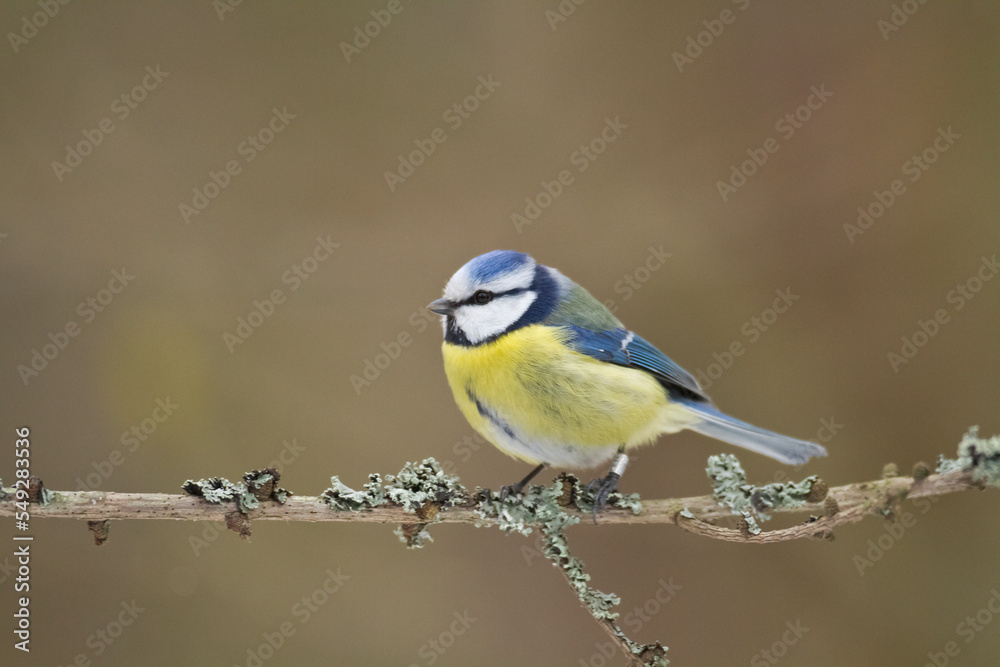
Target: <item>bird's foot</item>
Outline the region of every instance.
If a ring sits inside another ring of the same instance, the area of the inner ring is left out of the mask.
[[[629,458],[624,451],[624,445],[618,451],[613,461],[608,475],[603,478],[594,479],[587,487],[590,492],[594,494],[593,503],[593,518],[595,525],[597,513],[606,507],[610,494],[617,490],[619,481],[627,466]]]
[[[520,495],[529,482],[549,464],[542,463],[537,466],[519,482],[515,484],[502,486],[500,491],[499,498],[500,502],[504,501],[509,497],[514,497]],[[492,493],[489,489],[485,489],[479,492],[487,499],[492,498]]]
[[[597,514],[605,509],[610,494],[616,491],[621,475],[613,471],[604,477],[595,479],[587,486],[589,492],[594,493],[593,504],[593,520],[596,525],[596,518]]]
[[[501,502],[505,501],[509,497],[517,496],[521,494],[525,485],[523,482],[511,485],[506,485],[501,487],[499,497]]]

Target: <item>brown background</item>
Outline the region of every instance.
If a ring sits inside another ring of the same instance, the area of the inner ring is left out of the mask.
[[[959,312],[946,296],[998,251],[998,6],[987,1],[925,4],[886,40],[877,25],[892,15],[892,3],[585,3],[553,30],[545,16],[557,3],[407,4],[349,64],[340,48],[386,4],[243,3],[220,18],[210,2],[69,3],[16,51],[2,47],[0,262],[4,343],[2,352],[3,480],[12,479],[14,426],[33,429],[33,468],[53,489],[70,489],[122,450],[101,490],[175,492],[187,477],[238,476],[276,459],[286,441],[301,448],[282,480],[299,494],[318,494],[335,474],[351,486],[429,455],[451,463],[467,484],[497,487],[521,477],[526,467],[485,446],[459,444],[472,433],[453,404],[442,373],[437,324],[423,325],[423,309],[462,262],[494,247],[526,250],[617,305],[619,317],[694,373],[738,340],[747,348],[709,391],[732,414],[798,437],[816,437],[825,418],[843,426],[827,444],[831,456],[790,475],[820,474],[832,485],[876,477],[887,460],[909,467],[953,450],[970,424],[995,434],[1000,280],[989,281]],[[428,665],[426,643],[448,632],[457,611],[477,619],[436,662],[445,665],[600,665],[603,635],[548,564],[522,557],[525,538],[462,526],[436,527],[432,546],[407,552],[387,526],[259,523],[249,544],[226,532],[195,552],[191,537],[217,537],[210,526],[178,522],[116,524],[106,547],[94,548],[82,524],[36,520],[32,578],[33,652],[27,657],[11,649],[12,578],[2,572],[4,664],[69,664],[81,653],[99,665],[246,664],[247,652],[287,620],[297,631],[266,664]],[[1000,651],[1000,618],[968,639],[957,626],[1000,589],[996,492],[947,498],[927,508],[907,504],[913,523],[861,577],[856,562],[887,529],[876,519],[837,531],[837,541],[746,547],[706,540],[669,527],[575,527],[569,536],[600,588],[621,594],[623,615],[653,599],[663,579],[683,588],[633,635],[666,643],[676,665],[751,665],[798,620],[808,630],[781,661],[799,665],[920,665],[951,640],[960,648],[951,665],[991,665]],[[623,486],[650,498],[705,494],[705,457],[733,448],[683,433],[637,455]],[[770,136],[780,149],[725,203],[715,185]],[[383,174],[440,126],[448,139],[392,193]],[[231,160],[243,171],[188,225],[177,209]],[[842,228],[897,178],[906,192],[853,244]],[[510,217],[565,168],[575,181],[519,234]],[[276,288],[287,300],[231,354],[222,337]],[[17,369],[72,319],[81,331],[38,376],[23,383]],[[896,373],[886,357],[941,307],[951,319]],[[60,182],[51,165],[108,117],[115,129]],[[583,174],[570,164],[571,153],[597,136],[608,117],[628,126]],[[671,56],[726,9],[736,18],[680,73]],[[351,577],[305,624],[291,609],[321,584],[329,567]],[[371,385],[356,393],[349,380],[404,331],[412,340]],[[786,287],[801,298],[754,342],[740,330]],[[87,639],[133,600],[145,610],[99,657]],[[341,245],[295,292],[281,275],[312,252],[319,236]],[[91,323],[76,310],[123,267],[136,277]],[[914,183],[903,164],[949,127],[961,137]],[[142,445],[129,452],[119,438],[168,398],[180,406]],[[274,107],[296,116],[250,164],[237,146],[268,123]],[[788,140],[774,126],[822,84],[833,96]],[[456,130],[442,114],[475,91],[480,75],[501,84]],[[111,104],[142,81],[147,65],[169,73],[124,120]],[[660,247],[672,256],[629,296],[622,284]],[[40,8],[22,0],[0,6],[5,36]],[[768,482],[780,467],[747,452],[740,455],[754,482]]]

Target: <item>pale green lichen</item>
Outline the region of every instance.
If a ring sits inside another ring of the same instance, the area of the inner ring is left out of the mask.
[[[208,502],[222,504],[234,500],[240,512],[244,514],[258,507],[261,501],[270,499],[283,504],[291,494],[287,490],[277,486],[276,483],[280,476],[273,468],[262,471],[255,470],[245,474],[242,482],[235,484],[224,478],[214,477],[197,481],[186,480],[182,486],[183,490],[192,495],[204,498]]]
[[[380,474],[371,474],[362,491],[356,491],[345,485],[335,475],[331,479],[331,486],[321,494],[321,498],[334,509],[340,510],[359,511],[391,503],[415,512],[429,502],[437,503],[442,507],[449,507],[469,497],[456,476],[446,474],[434,458],[429,458],[419,463],[407,463],[397,475],[386,475],[384,485]]]
[[[541,528],[545,522],[554,521],[559,522],[563,527],[579,521],[579,517],[570,517],[564,513],[559,505],[559,500],[563,495],[563,485],[558,481],[547,487],[534,485],[525,488],[521,494],[508,496],[501,500],[499,496],[486,490],[480,492],[475,510],[477,514],[487,521],[479,525],[486,525],[495,521],[501,531],[518,533],[529,536],[535,526]]]
[[[322,493],[320,497],[333,509],[344,511],[359,511],[363,509],[369,509],[385,502],[384,495],[376,500],[368,491],[356,491],[345,485],[340,481],[338,476],[332,476],[331,481],[331,486]]]
[[[191,495],[203,497],[206,501],[214,503],[223,503],[233,500],[243,492],[239,486],[224,478],[213,477],[208,479],[201,479],[196,482],[192,480],[186,480],[182,486],[183,490]]]
[[[433,542],[433,538],[425,528],[426,524],[407,524],[398,526],[393,532],[409,549],[423,548],[427,542]]]
[[[541,531],[543,538],[542,553],[562,570],[581,603],[598,621],[611,623],[618,638],[637,656],[641,657],[649,667],[665,667],[668,663],[665,658],[666,649],[659,644],[640,644],[628,638],[614,622],[620,614],[613,609],[620,604],[620,597],[611,593],[605,593],[590,586],[590,575],[584,571],[584,563],[570,553],[565,533],[566,528],[580,522],[579,516],[568,514],[563,507],[573,503],[581,512],[592,512],[593,496],[571,475],[562,475],[550,486],[530,486],[517,496],[509,496],[502,500],[495,494],[485,492],[480,495],[475,512],[487,522],[495,521],[501,530],[528,535],[535,526]],[[613,493],[608,503],[629,508],[636,512],[642,509],[637,495],[623,496]]]
[[[936,473],[941,474],[973,469],[973,479],[989,486],[1000,487],[1000,435],[994,435],[986,439],[978,437],[978,426],[971,426],[959,444],[956,459],[947,459],[940,455]]]
[[[273,500],[283,505],[293,493],[277,485],[281,475],[273,467],[262,470],[254,470],[243,475],[243,482],[249,492],[259,501]]]
[[[374,473],[369,475],[369,481],[364,486],[370,503],[374,505],[384,504],[385,500],[385,492],[380,474]]]
[[[492,494],[482,496],[476,510],[484,519],[495,518],[499,528],[504,531],[530,535],[534,526],[540,529],[544,538],[542,550],[544,555],[562,569],[581,602],[595,618],[613,620],[619,616],[612,609],[621,602],[616,595],[603,593],[589,586],[590,577],[583,569],[583,562],[570,554],[564,530],[569,526],[579,523],[580,517],[566,513],[559,503],[566,491],[563,480],[557,480],[550,486],[530,486],[517,496],[509,496],[503,500]],[[576,493],[583,492],[575,478],[571,483]]]
[[[767,512],[782,508],[790,509],[800,507],[808,501],[814,485],[820,481],[817,476],[810,476],[799,482],[785,482],[756,486],[748,483],[743,468],[735,456],[728,454],[709,456],[706,472],[713,483],[713,494],[716,499],[736,512],[753,511],[760,520],[770,519]]]
[[[334,510],[356,512],[391,503],[418,514],[424,512],[416,523],[400,525],[394,533],[410,548],[420,548],[432,539],[424,527],[437,521],[437,511],[468,500],[469,495],[456,476],[446,474],[435,459],[429,458],[419,463],[407,463],[397,475],[386,475],[384,483],[379,473],[370,475],[363,491],[357,491],[343,484],[337,476],[331,477],[331,486],[321,494],[321,498]]]
[[[467,498],[467,493],[456,476],[446,474],[434,458],[427,458],[419,464],[409,463],[396,475],[386,475],[385,496],[388,500],[414,512],[428,502],[438,503],[442,507],[449,507],[460,500]],[[369,494],[374,490],[369,487]]]
[[[742,520],[746,531],[749,535],[758,535],[761,533],[761,529],[758,524],[753,514],[747,511],[741,511]]]
[[[637,657],[641,659],[646,667],[666,667],[670,664],[665,655],[669,648],[662,646],[658,641],[651,644],[642,644],[628,638],[621,630],[618,626],[614,626],[614,633],[617,638],[628,646],[629,650]]]

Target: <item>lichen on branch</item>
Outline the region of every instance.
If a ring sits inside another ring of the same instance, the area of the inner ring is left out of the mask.
[[[939,456],[937,474],[945,474],[969,469],[973,470],[973,480],[989,486],[1000,488],[1000,434],[984,439],[978,436],[978,426],[972,426],[959,443],[956,459],[946,459],[943,455]]]

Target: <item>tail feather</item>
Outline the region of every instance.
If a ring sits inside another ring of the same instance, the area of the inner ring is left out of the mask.
[[[810,458],[827,455],[826,449],[817,443],[792,438],[754,426],[736,419],[719,411],[711,405],[693,402],[686,402],[688,407],[702,419],[688,428],[704,435],[762,454],[787,464],[801,464],[807,462]]]

